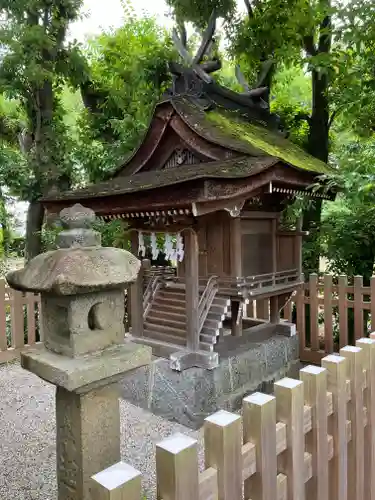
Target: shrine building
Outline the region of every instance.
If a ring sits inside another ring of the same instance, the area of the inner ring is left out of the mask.
[[[131,287],[131,322],[130,337],[133,341],[151,346],[155,355],[169,358],[174,369],[181,370],[194,366],[213,369],[219,362],[218,354],[266,324],[282,326],[280,311],[301,283],[302,264],[301,260],[302,232],[298,225],[293,231],[284,231],[280,224],[281,213],[299,197],[334,199],[334,194],[325,188],[322,176],[331,172],[327,165],[309,155],[285,137],[279,129],[279,118],[272,114],[267,103],[267,89],[259,85],[242,93],[235,92],[218,84],[211,73],[218,67],[218,61],[204,61],[205,48],[200,55],[186,65],[171,63],[173,85],[155,108],[150,124],[139,146],[128,160],[115,172],[110,180],[72,191],[54,194],[42,200],[48,213],[57,213],[64,207],[77,203],[94,210],[97,216],[105,221],[120,219],[125,221],[131,243],[131,251],[141,259],[146,257],[146,249],[150,250],[154,260],[161,251],[176,270],[173,274],[147,269]],[[249,307],[256,300],[258,308],[258,317],[254,318]],[[229,332],[223,326],[228,323]]]

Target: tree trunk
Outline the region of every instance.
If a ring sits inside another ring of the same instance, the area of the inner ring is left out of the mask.
[[[329,146],[329,104],[327,96],[328,86],[328,77],[314,70],[312,72],[312,85],[313,99],[312,114],[310,120],[310,124],[307,151],[313,156],[324,162],[328,162]],[[309,235],[305,240],[304,271],[308,274],[319,271],[319,267],[320,249],[318,243],[322,205],[322,199],[315,199],[308,208],[304,211],[303,218],[303,231],[309,231]]]
[[[41,233],[44,217],[44,207],[40,202],[36,201],[32,201],[29,205],[27,215],[26,227],[25,262],[27,262],[33,258],[41,253],[42,249],[42,240]]]
[[[7,256],[9,253],[11,236],[10,232],[9,227],[8,215],[6,207],[6,200],[4,196],[2,188],[0,186],[0,221],[2,232],[2,255]]]
[[[327,73],[312,68],[312,112],[309,124],[309,133],[307,150],[313,156],[324,162],[328,162],[329,146],[329,129],[330,125],[329,114],[329,100],[328,95],[329,85],[329,81]],[[304,257],[304,270],[306,274],[319,271],[319,267],[320,249],[318,243],[322,205],[322,199],[314,201],[307,210],[304,211],[303,218],[303,230],[310,233],[306,239],[304,247],[307,252]],[[311,37],[306,38],[306,47],[307,53],[311,56],[315,56],[321,54],[329,54],[331,49],[331,19],[329,14],[323,20],[320,26],[320,35],[317,49],[313,45],[313,41]],[[320,0],[321,8],[329,9],[330,5],[330,0]]]

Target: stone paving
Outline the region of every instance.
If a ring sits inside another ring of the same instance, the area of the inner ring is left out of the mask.
[[[0,365],[0,500],[56,500],[57,496],[56,476],[55,433],[55,413],[54,386],[44,382],[34,375],[22,369],[18,363]],[[192,431],[181,425],[172,423],[121,400],[120,404],[121,418],[121,444],[122,460],[132,465],[143,473],[143,487],[148,499],[154,498],[155,468],[154,455],[155,443],[175,432],[181,432],[199,438],[201,433],[197,431]],[[200,461],[202,466],[202,454],[200,449]]]

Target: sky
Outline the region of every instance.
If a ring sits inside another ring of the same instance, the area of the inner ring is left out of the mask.
[[[84,41],[86,37],[99,33],[104,30],[120,27],[123,19],[123,10],[121,0],[85,0],[83,8],[83,18],[72,25],[70,32],[71,36],[80,41]],[[168,27],[172,25],[171,20],[167,18],[166,14],[168,9],[164,0],[133,0],[132,4],[134,9],[137,14],[142,15],[142,12],[147,12],[155,16],[160,23]]]

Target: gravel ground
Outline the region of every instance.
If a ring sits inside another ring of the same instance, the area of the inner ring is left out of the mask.
[[[55,417],[54,387],[42,381],[34,375],[22,369],[17,363],[0,366],[0,500],[56,500],[57,494],[55,471]],[[121,439],[122,459],[132,465],[143,473],[143,489],[149,499],[154,498],[155,471],[154,466],[154,453],[155,443],[175,432],[182,432],[200,439],[200,433],[180,425],[171,423],[124,401],[120,401],[121,417]],[[202,452],[200,448],[200,461],[202,466]]]

